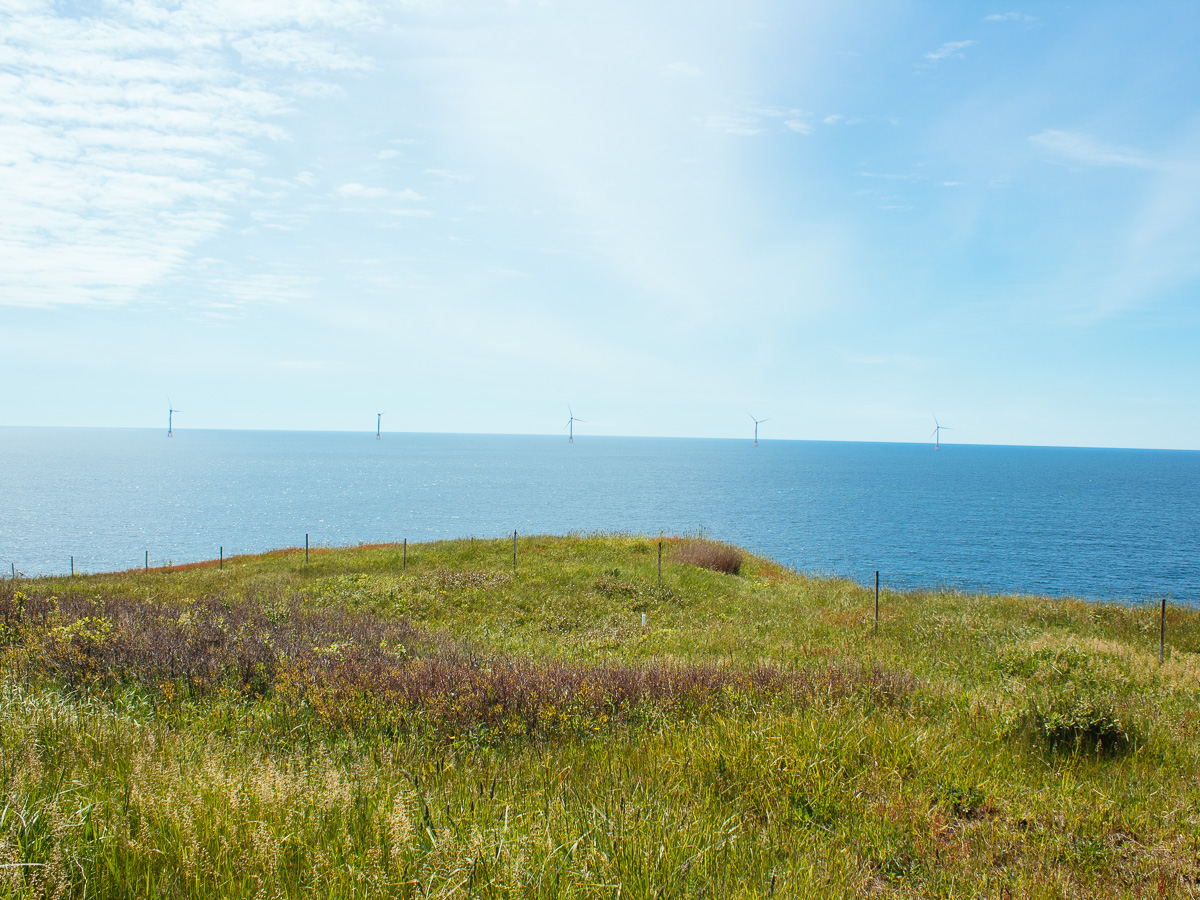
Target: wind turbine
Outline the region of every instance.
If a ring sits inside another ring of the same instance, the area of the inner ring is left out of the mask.
[[[173,413],[180,410],[174,410],[170,398],[168,397],[169,410],[168,429],[168,437],[173,437]]]
[[[940,450],[940,430],[954,430],[947,426],[941,426],[936,417],[934,415],[935,424],[935,428],[930,436],[935,438],[935,450]]]
[[[381,440],[381,416],[386,413],[380,412],[377,415],[377,432],[376,436],[377,440]]]
[[[585,421],[574,416],[569,404],[568,406],[570,417],[566,426],[564,427],[569,429],[569,443],[573,443],[573,423],[576,421],[584,422]]]
[[[759,419],[748,413],[749,417],[755,422],[754,441],[754,446],[758,447],[758,425],[771,420],[769,418]]]

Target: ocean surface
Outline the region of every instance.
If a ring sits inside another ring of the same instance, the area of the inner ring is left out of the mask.
[[[75,571],[108,571],[140,567],[148,551],[152,566],[206,559],[304,544],[339,546],[390,541],[598,531],[701,534],[739,544],[804,572],[843,575],[865,583],[879,570],[886,586],[930,586],[1140,601],[1166,596],[1191,605],[1200,600],[1200,452],[983,446],[772,441],[580,437],[454,435],[303,432],[179,431],[170,439],[161,430],[5,428],[0,429],[0,567],[32,575]]]

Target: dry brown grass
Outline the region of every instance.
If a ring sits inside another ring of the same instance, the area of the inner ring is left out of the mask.
[[[701,539],[688,542],[678,549],[674,555],[675,561],[725,574],[738,575],[743,561],[743,553],[736,548],[726,544]]]

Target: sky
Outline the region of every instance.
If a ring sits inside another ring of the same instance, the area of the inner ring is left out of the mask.
[[[593,434],[750,438],[758,416],[761,439],[927,441],[938,417],[945,443],[1200,448],[1200,3],[849,0],[562,0],[254,0],[0,0],[0,425],[151,427],[204,428],[333,430],[400,431],[562,434],[572,409],[577,440]]]

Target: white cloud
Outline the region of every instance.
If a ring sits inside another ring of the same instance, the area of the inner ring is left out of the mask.
[[[780,120],[789,131],[804,134],[811,134],[813,129],[804,110],[793,108],[770,106],[751,106],[733,113],[711,113],[704,122],[707,127],[733,135],[752,136],[767,133],[769,123],[763,120]]]
[[[1081,278],[1078,267],[1071,267],[1054,295],[1070,298],[1068,321],[1092,322],[1136,308],[1158,293],[1171,290],[1200,276],[1200,263],[1196,262],[1195,248],[1200,240],[1200,163],[1194,146],[1187,148],[1182,156],[1160,157],[1129,147],[1104,143],[1086,134],[1061,130],[1047,130],[1028,138],[1035,146],[1065,160],[1090,167],[1138,170],[1142,175],[1129,185],[1139,199],[1126,219],[1113,218],[1109,242],[1100,265],[1089,259]]]
[[[675,62],[669,64],[663,65],[660,71],[663,76],[670,78],[695,78],[699,77],[703,74],[700,68],[691,64],[682,62]]]
[[[466,176],[461,175],[448,170],[442,169],[430,168],[425,169],[423,173],[455,182],[463,182],[467,180]]]
[[[1119,166],[1141,168],[1157,168],[1159,164],[1145,155],[1131,149],[1104,144],[1087,135],[1075,132],[1056,130],[1046,130],[1029,138],[1030,142],[1050,152],[1080,163],[1097,166]]]
[[[925,54],[925,59],[935,62],[950,58],[964,58],[965,54],[963,52],[966,48],[974,44],[975,40],[957,41],[947,42],[937,49]]]
[[[250,65],[279,68],[294,68],[300,71],[327,70],[363,70],[372,67],[372,62],[330,42],[318,39],[298,29],[272,32],[260,32],[232,42],[232,46],[238,51],[243,61]]]
[[[366,186],[355,182],[341,184],[335,191],[340,196],[347,198],[378,199],[385,197],[402,201],[419,201],[426,198],[409,188],[395,191],[376,186]]]
[[[752,136],[765,133],[760,120],[757,116],[745,113],[712,113],[706,118],[705,125],[709,128],[729,134],[740,136]]]
[[[264,162],[263,145],[289,137],[280,120],[293,111],[290,98],[298,78],[292,73],[362,68],[367,62],[329,43],[328,29],[369,22],[369,8],[356,2],[262,0],[251,4],[226,0],[113,0],[89,18],[60,13],[56,4],[5,0],[0,7],[0,200],[0,305],[35,305],[127,301],[185,265],[193,249],[226,228],[229,208],[254,191],[255,171]],[[273,71],[266,77],[250,77],[236,67],[231,50]],[[322,38],[306,31],[320,26]]]
[[[340,185],[335,192],[340,196],[350,198],[377,198],[387,196],[388,192],[386,189],[378,187],[367,187],[358,183],[351,182]]]
[[[1004,13],[992,14],[984,17],[984,21],[994,22],[1017,21],[1029,23],[1037,20],[1035,17],[1030,15],[1013,11]]]

